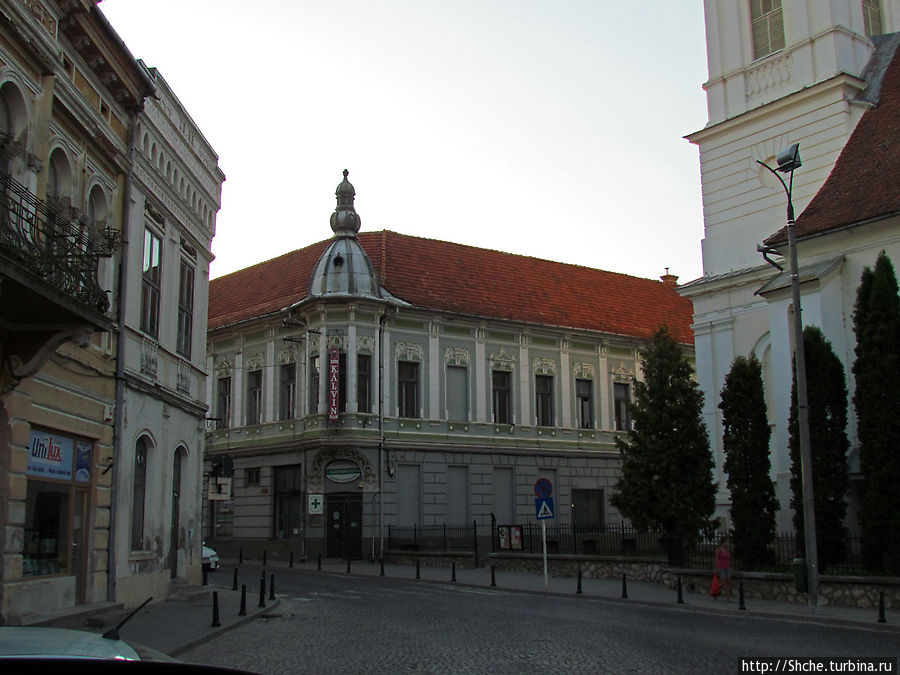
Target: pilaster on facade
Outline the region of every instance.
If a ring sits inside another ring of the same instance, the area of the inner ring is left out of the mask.
[[[520,365],[518,372],[519,377],[520,419],[521,424],[526,425],[532,425],[537,422],[532,412],[531,394],[532,390],[531,383],[532,374],[529,366],[530,362],[529,335],[526,331],[519,334],[519,352],[518,361]]]

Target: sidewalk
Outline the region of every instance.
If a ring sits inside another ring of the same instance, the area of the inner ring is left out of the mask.
[[[582,579],[580,595],[576,578],[550,577],[546,589],[542,574],[496,570],[492,578],[491,567],[456,569],[456,582],[452,581],[453,568],[419,566],[417,579],[417,566],[385,563],[383,576],[425,583],[455,584],[460,586],[576,597],[614,602],[667,606],[677,610],[737,616],[774,617],[783,619],[844,625],[900,633],[900,611],[895,608],[885,610],[886,623],[878,623],[879,609],[824,606],[813,612],[806,605],[768,600],[745,598],[745,609],[741,609],[736,587],[731,602],[686,588],[682,589],[682,602],[678,603],[678,591],[665,588],[661,583],[626,581],[627,598],[623,598],[622,579]],[[122,639],[139,643],[174,657],[250,620],[279,612],[278,589],[279,579],[291,574],[347,575],[347,560],[323,560],[319,571],[317,560],[294,564],[292,569],[286,562],[272,561],[266,567],[265,607],[259,607],[260,593],[259,580],[263,567],[260,561],[224,560],[220,569],[209,574],[209,585],[192,599],[171,600],[147,605],[136,613],[120,630]],[[354,577],[376,577],[382,575],[379,562],[351,561],[349,574]],[[239,568],[240,584],[247,584],[246,616],[239,616],[241,592],[233,590],[235,566]],[[217,592],[220,626],[213,628],[213,591]],[[275,574],[276,598],[269,599],[271,574]],[[112,626],[92,629],[102,632]],[[128,614],[122,611],[118,621]]]

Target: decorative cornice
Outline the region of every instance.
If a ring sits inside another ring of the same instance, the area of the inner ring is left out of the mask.
[[[395,357],[397,360],[416,361],[420,362],[424,361],[424,350],[421,345],[413,343],[396,343],[395,348]]]
[[[452,347],[446,347],[444,354],[444,358],[445,364],[460,366],[469,366],[471,361],[469,351],[465,349]]]
[[[552,359],[538,357],[533,360],[532,370],[535,375],[556,375],[556,362]]]

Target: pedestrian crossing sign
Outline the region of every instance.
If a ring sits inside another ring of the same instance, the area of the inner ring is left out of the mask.
[[[539,519],[550,519],[554,518],[553,508],[554,506],[552,497],[535,498],[536,518]]]

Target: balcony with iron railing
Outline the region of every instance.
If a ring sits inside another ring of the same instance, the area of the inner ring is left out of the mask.
[[[26,315],[21,320],[33,326],[42,322],[59,323],[59,305],[67,305],[78,314],[102,315],[109,307],[109,299],[97,280],[99,258],[111,256],[117,246],[119,232],[108,227],[97,233],[82,219],[67,219],[61,216],[61,209],[36,198],[29,190],[7,174],[0,172],[0,262],[3,274],[22,288],[12,297],[29,304],[17,306]],[[36,302],[29,303],[30,294],[37,294]],[[38,309],[45,310],[43,315],[37,314]]]

